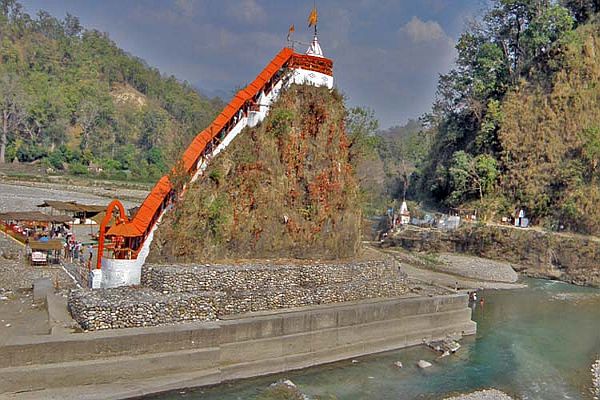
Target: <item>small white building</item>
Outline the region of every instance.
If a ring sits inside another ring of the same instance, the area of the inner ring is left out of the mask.
[[[400,224],[402,225],[406,225],[410,223],[410,213],[408,209],[406,201],[403,201],[401,205],[400,212]]]

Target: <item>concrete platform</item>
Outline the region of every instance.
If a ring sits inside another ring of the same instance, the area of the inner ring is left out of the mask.
[[[185,387],[207,385],[237,379],[282,372],[405,347],[445,337],[451,334],[472,335],[476,330],[466,294],[451,294],[442,296],[384,299],[311,307],[281,312],[250,314],[223,321],[181,324],[170,326],[14,338],[0,348],[0,397],[19,399],[67,398],[101,399],[123,398]]]

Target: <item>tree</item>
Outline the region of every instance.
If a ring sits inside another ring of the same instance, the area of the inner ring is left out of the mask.
[[[80,144],[80,148],[83,150],[87,149],[89,144],[90,138],[93,133],[100,123],[101,109],[97,102],[85,99],[81,103],[77,115],[77,120],[81,127],[82,131],[82,136]]]
[[[18,78],[15,74],[9,73],[2,73],[0,77],[0,108],[2,115],[2,130],[0,138],[0,163],[5,163],[6,148],[8,144],[9,134],[11,130],[16,130],[20,124],[24,122],[25,95],[23,91]]]
[[[39,11],[33,18],[27,14],[18,0],[0,0],[0,98],[0,150],[3,162],[16,156],[25,161],[53,157],[49,162],[57,168],[64,162],[70,164],[91,162],[111,164],[124,151],[118,162],[123,168],[142,173],[167,169],[168,165],[179,156],[183,147],[214,118],[223,106],[223,102],[206,99],[188,84],[173,77],[162,76],[160,71],[117,47],[106,33],[84,29],[77,17],[70,14],[60,21],[45,11]],[[75,156],[71,157],[56,149],[67,144]],[[145,108],[150,110],[148,115],[139,111]]]
[[[574,21],[568,10],[561,6],[556,5],[545,8],[531,20],[527,28],[523,34],[524,50],[527,54],[530,66],[536,66],[541,69],[545,67],[550,57],[550,51],[552,44],[558,40],[567,32],[573,28]]]
[[[141,136],[138,144],[145,150],[149,150],[156,146],[160,143],[160,140],[166,133],[168,117],[165,113],[154,109],[146,109],[143,113],[141,127]]]
[[[22,11],[22,5],[15,0],[0,0],[0,11],[5,17],[14,19],[20,15]]]
[[[63,28],[66,35],[71,38],[80,36],[83,30],[83,29],[78,18],[68,13],[67,13],[63,24]]]
[[[494,158],[486,154],[481,154],[475,157],[463,151],[459,151],[454,154],[452,165],[449,170],[452,183],[453,190],[450,197],[451,203],[456,204],[470,196],[473,192],[477,193],[480,200],[482,200],[484,195],[492,188],[498,176],[497,162]]]
[[[474,157],[481,154],[494,158],[498,166],[504,150],[498,138],[503,119],[503,103],[508,93],[525,79],[542,79],[549,87],[552,83],[552,76],[560,69],[560,51],[573,26],[573,19],[567,9],[550,0],[491,0],[491,7],[480,21],[474,23],[461,36],[458,41],[456,67],[439,79],[437,95],[431,114],[426,119],[436,134],[427,161],[421,168],[419,189],[437,201],[443,202],[453,195],[452,202],[464,198],[448,178],[451,167],[456,172],[456,162],[464,159],[464,155],[455,156],[461,151]],[[455,174],[456,182],[460,181],[459,176]]]
[[[38,31],[47,37],[53,39],[60,39],[64,34],[64,30],[60,22],[46,11],[40,10],[37,14],[38,20],[37,18],[36,24]]]
[[[495,153],[499,152],[498,131],[503,118],[500,101],[493,99],[488,102],[487,109],[478,133],[477,134],[475,141],[476,148],[480,151],[484,152]]]
[[[562,0],[561,3],[565,8],[569,9],[578,23],[584,23],[588,21],[594,14],[600,12],[600,0]]]
[[[375,117],[374,111],[372,109],[360,107],[355,107],[348,110],[345,122],[347,134],[350,140],[350,158],[354,163],[358,159],[363,158],[373,152],[378,139],[375,134],[379,126],[379,122]]]

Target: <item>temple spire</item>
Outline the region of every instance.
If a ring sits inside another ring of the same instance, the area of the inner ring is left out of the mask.
[[[317,31],[318,19],[318,14],[316,4],[314,4],[313,8],[310,13],[308,19],[308,27],[314,26],[314,36],[312,41],[306,53],[306,54],[319,57],[323,57],[323,53],[318,41]]]

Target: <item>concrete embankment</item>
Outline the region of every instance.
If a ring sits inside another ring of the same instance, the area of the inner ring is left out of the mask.
[[[561,280],[579,285],[600,287],[600,239],[595,237],[554,233],[531,229],[520,229],[506,226],[490,225],[467,225],[455,231],[447,231],[412,228],[401,231],[388,239],[388,244],[416,251],[442,253],[462,253],[509,262],[513,268],[533,277],[541,277]]]
[[[64,398],[93,399],[122,398],[185,387],[206,385],[236,379],[281,372],[414,345],[453,334],[474,335],[477,326],[472,322],[467,296],[461,293],[430,297],[411,297],[374,300],[299,308],[287,311],[252,313],[225,320],[210,322],[198,322],[147,328],[134,328],[63,335],[51,335],[13,338],[0,348],[0,395],[12,398]]]

